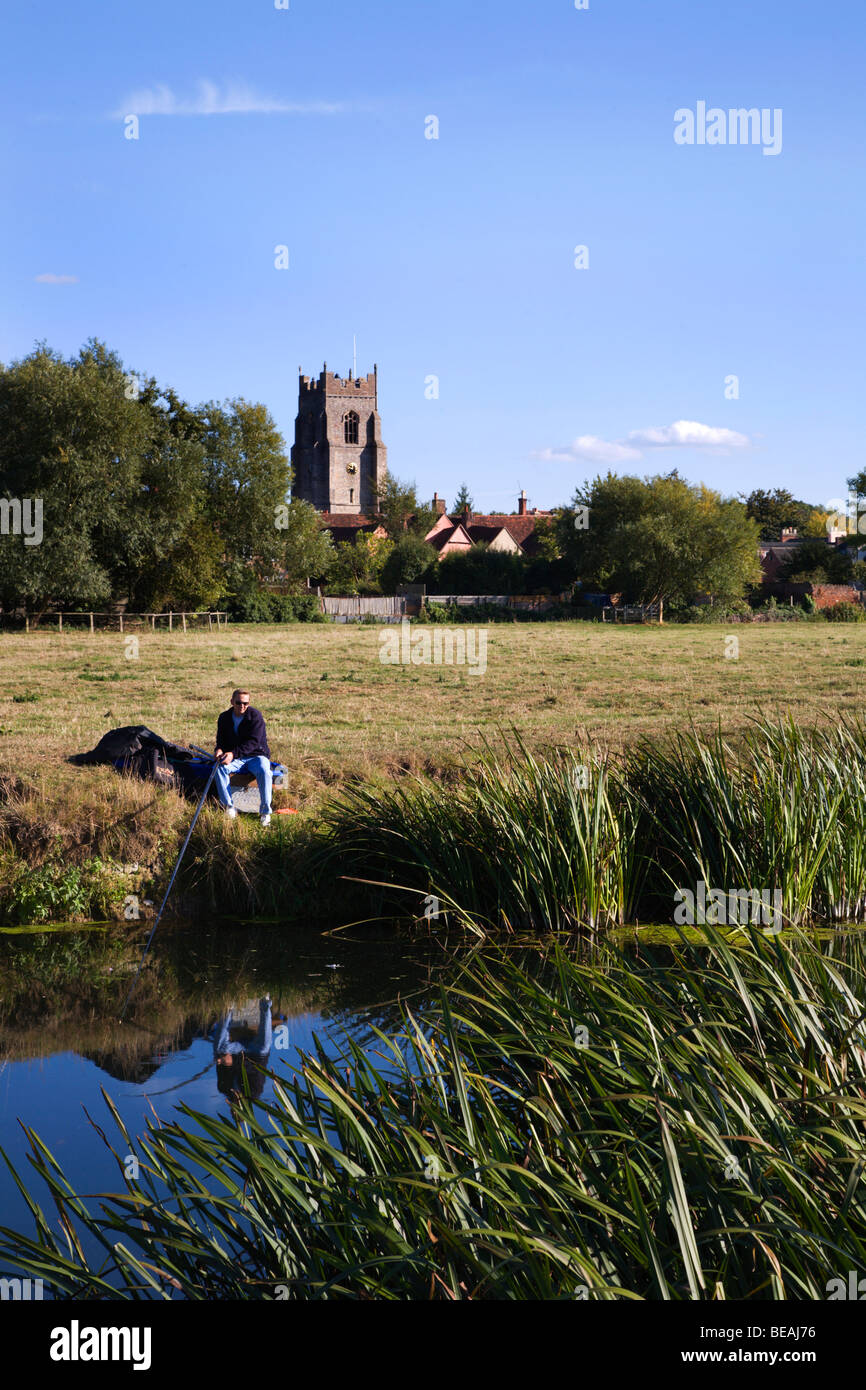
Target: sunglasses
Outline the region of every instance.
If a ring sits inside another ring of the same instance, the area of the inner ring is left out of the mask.
[[[250,701],[234,700],[233,704],[245,707],[249,705]]]

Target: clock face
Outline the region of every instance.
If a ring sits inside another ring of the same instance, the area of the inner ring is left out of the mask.
[[[357,472],[357,465],[354,463],[348,463],[346,466],[346,470],[348,474],[353,475]]]

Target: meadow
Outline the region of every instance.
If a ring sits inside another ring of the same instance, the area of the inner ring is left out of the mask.
[[[219,634],[141,633],[137,659],[127,659],[128,638],[117,633],[0,633],[0,661],[5,679],[0,694],[0,768],[24,778],[44,777],[46,786],[79,787],[94,774],[64,767],[67,755],[88,749],[111,726],[145,723],[169,739],[212,746],[216,720],[236,685],[245,684],[266,718],[273,755],[287,763],[299,789],[403,763],[459,761],[465,741],[497,726],[517,728],[531,749],[590,740],[614,749],[694,723],[700,729],[737,733],[758,713],[791,712],[798,723],[830,722],[859,713],[866,654],[866,625],[741,625],[733,631],[739,642],[738,660],[724,657],[729,628],[710,626],[609,626],[591,623],[519,623],[489,627],[486,674],[472,676],[465,668],[382,664],[379,627],[340,625],[230,626]]]

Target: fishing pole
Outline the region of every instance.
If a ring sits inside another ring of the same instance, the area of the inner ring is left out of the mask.
[[[146,944],[145,949],[120,1014],[119,1021],[123,1022],[124,1016],[141,971],[173,886],[177,873],[218,766],[216,759],[213,755],[205,754],[212,759],[213,765],[191,823],[185,840],[177,860],[160,908]]]

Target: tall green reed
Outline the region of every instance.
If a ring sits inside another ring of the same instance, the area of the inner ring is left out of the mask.
[[[857,723],[807,731],[783,720],[758,722],[735,747],[719,732],[710,739],[683,732],[665,747],[645,741],[616,761],[581,748],[537,758],[517,738],[467,764],[457,787],[445,787],[428,779],[407,779],[389,787],[355,786],[327,807],[323,819],[325,847],[316,864],[322,881],[342,876],[376,886],[396,913],[433,896],[452,920],[481,935],[500,930],[584,928],[592,932],[637,919],[671,921],[675,890],[703,884],[730,891],[780,892],[783,920],[789,924],[865,919],[866,910],[866,731]]]

